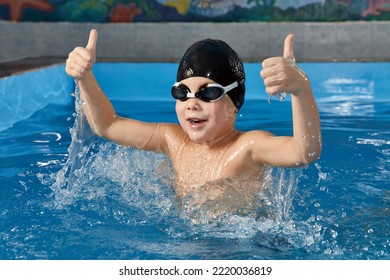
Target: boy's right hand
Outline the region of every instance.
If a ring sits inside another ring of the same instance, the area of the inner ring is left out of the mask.
[[[76,47],[69,55],[66,61],[66,65],[65,70],[68,75],[72,77],[77,81],[83,79],[86,73],[91,70],[96,60],[96,46],[97,42],[98,34],[97,30],[93,29],[90,32],[89,39],[86,47]]]

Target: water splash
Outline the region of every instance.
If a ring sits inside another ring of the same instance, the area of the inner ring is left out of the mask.
[[[301,169],[268,168],[264,180],[260,184],[263,191],[251,196],[247,193],[245,184],[230,186],[223,186],[229,190],[224,195],[212,200],[197,204],[192,201],[205,199],[203,189],[185,198],[182,203],[181,217],[190,221],[192,235],[207,237],[250,239],[255,245],[279,251],[286,251],[295,249],[315,247],[317,243],[323,239],[322,227],[316,219],[311,217],[305,220],[297,217],[293,206],[301,173]],[[209,188],[213,185],[207,185],[202,188]],[[234,191],[228,189],[234,186]]]
[[[279,101],[284,101],[287,95],[287,93],[283,93],[285,92],[281,93],[277,93],[276,95],[274,95]],[[272,103],[272,99],[273,95],[270,94],[269,93],[268,102],[270,104]]]
[[[51,186],[54,196],[62,196],[64,204],[70,204],[75,194],[74,189],[78,188],[82,183],[80,179],[82,175],[82,169],[85,164],[89,154],[93,154],[93,151],[96,146],[96,137],[93,133],[88,124],[82,108],[83,102],[80,98],[80,90],[76,82],[75,92],[72,94],[75,98],[75,112],[73,116],[75,120],[73,127],[70,129],[71,143],[68,149],[68,158],[62,169],[57,173],[55,175],[54,182]],[[56,203],[62,200],[59,198]]]
[[[101,215],[122,225],[152,225],[171,238],[228,238],[252,239],[252,244],[281,251],[311,246],[321,239],[323,232],[316,219],[298,220],[295,216],[293,204],[301,173],[301,169],[290,169],[270,168],[266,170],[265,175],[258,187],[265,191],[254,193],[249,191],[246,184],[227,180],[220,184],[207,184],[194,193],[180,200],[175,196],[173,169],[167,156],[117,145],[101,139],[93,134],[84,116],[78,87],[75,89],[75,124],[70,130],[72,142],[68,150],[69,154],[67,161],[59,172],[53,175],[51,183],[52,197],[47,207],[59,210],[75,207],[85,212],[94,212],[97,217],[92,223],[103,223]],[[222,188],[224,194],[211,201],[203,199],[207,189],[212,187]],[[204,202],[193,204],[195,200]]]

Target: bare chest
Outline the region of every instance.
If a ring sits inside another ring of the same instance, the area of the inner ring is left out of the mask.
[[[187,193],[193,191],[209,182],[217,181],[223,179],[237,177],[242,175],[245,173],[246,178],[248,174],[253,175],[253,179],[258,179],[260,169],[250,165],[243,155],[239,153],[231,147],[227,146],[220,149],[214,149],[212,150],[206,147],[186,147],[172,159],[175,173],[177,190],[179,196],[185,195]]]
[[[211,152],[204,149],[191,150],[193,151],[185,150],[177,156],[176,164],[174,164],[176,174],[177,178],[181,181],[190,182],[197,184],[202,184],[202,182],[213,181],[224,177],[232,171],[225,157],[226,150],[224,150]]]

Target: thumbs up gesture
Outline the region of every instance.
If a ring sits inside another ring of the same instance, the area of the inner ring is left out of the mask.
[[[274,57],[264,60],[262,64],[263,69],[261,70],[260,74],[264,81],[266,91],[270,96],[282,93],[289,93],[298,95],[302,90],[306,89],[309,84],[309,80],[303,71],[296,64],[293,52],[293,44],[294,36],[290,34],[285,38],[284,45],[283,57]]]
[[[72,77],[76,80],[80,80],[84,77],[87,72],[91,70],[96,60],[96,49],[98,34],[97,30],[94,29],[90,31],[89,39],[86,47],[76,47],[69,55],[66,61],[66,65],[65,70],[68,75]]]

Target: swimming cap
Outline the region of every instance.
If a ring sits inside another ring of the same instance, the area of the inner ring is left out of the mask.
[[[179,82],[184,79],[192,77],[203,77],[208,78],[224,86],[234,83],[236,80],[238,83],[238,87],[226,93],[230,97],[237,109],[240,109],[244,102],[245,86],[245,76],[243,62],[235,51],[226,43],[224,41],[212,39],[204,39],[193,44],[185,53],[180,63],[178,68],[176,81]]]

